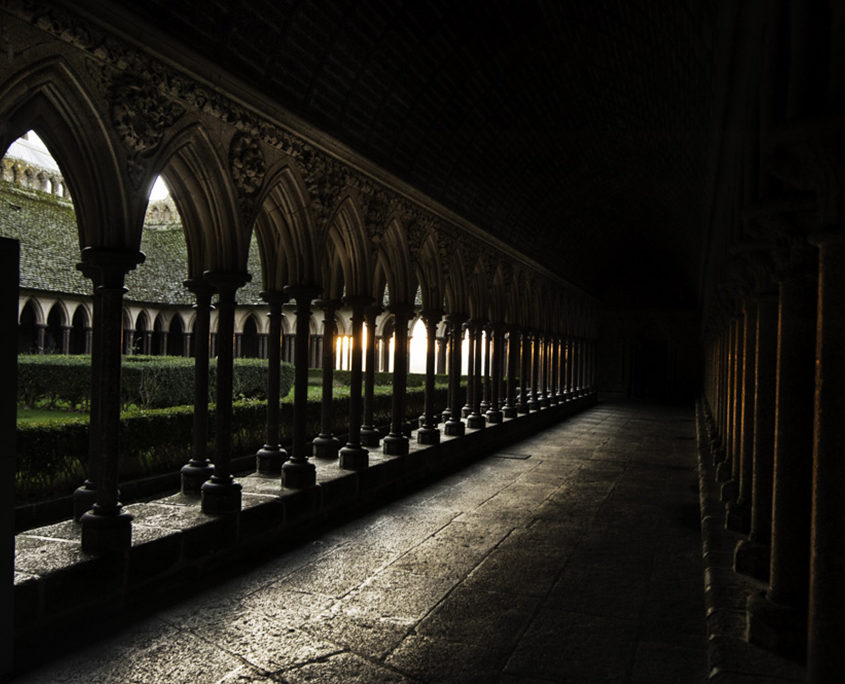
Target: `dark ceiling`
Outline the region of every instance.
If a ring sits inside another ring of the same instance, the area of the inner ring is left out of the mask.
[[[277,100],[282,105],[554,271],[614,304],[694,303],[704,211],[713,21],[710,1],[694,0],[146,0],[125,7]]]

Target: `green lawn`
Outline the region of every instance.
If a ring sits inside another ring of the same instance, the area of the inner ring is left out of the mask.
[[[35,408],[31,409],[18,406],[17,413],[17,424],[45,423],[66,421],[69,418],[87,418],[87,414],[80,412],[73,412],[65,410],[57,409]]]

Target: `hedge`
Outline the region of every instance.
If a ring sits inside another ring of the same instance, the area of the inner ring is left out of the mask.
[[[61,425],[25,425],[17,428],[17,451],[16,496],[19,503],[68,494],[84,480],[88,449],[88,417],[71,418]],[[189,459],[192,439],[193,409],[189,406],[126,412],[120,421],[121,482],[178,469]],[[248,453],[259,448],[264,441],[266,424],[266,402],[252,399],[236,401],[233,406],[233,449],[235,453]],[[392,395],[387,388],[375,392],[374,423],[383,425],[389,423]],[[280,439],[283,444],[289,444],[293,415],[292,402],[290,398],[281,402]],[[335,419],[334,433],[346,433],[349,398],[335,398],[333,402]],[[413,420],[422,413],[424,405],[424,390],[411,390],[406,396],[406,416]],[[309,401],[307,405],[306,424],[307,434],[317,435],[320,425],[320,402]],[[446,405],[446,389],[438,388],[435,392],[435,406],[439,412]],[[213,404],[209,408],[209,435],[214,436],[215,410]],[[209,455],[213,454],[210,442]]]
[[[335,370],[333,373],[334,384],[349,386],[351,377],[351,371],[347,370]],[[374,384],[379,385],[388,386],[392,385],[393,379],[393,372],[374,372]],[[423,387],[425,382],[425,373],[409,373],[407,376],[407,387]],[[322,383],[322,369],[315,369],[309,369],[309,384],[318,385]],[[448,375],[441,374],[435,376],[435,380],[436,384],[448,384]]]
[[[159,408],[192,404],[194,400],[194,374],[195,360],[191,358],[160,356],[124,356],[121,377],[121,398],[123,406],[136,405],[142,408]],[[90,395],[90,356],[36,355],[20,355],[18,359],[18,401],[31,408],[39,400],[46,400],[51,407],[61,400],[75,407],[86,408]],[[233,390],[235,397],[266,399],[267,362],[259,359],[234,359]],[[283,362],[281,366],[281,395],[286,397],[293,383],[293,366]],[[209,401],[214,401],[216,388],[216,359],[210,359]]]

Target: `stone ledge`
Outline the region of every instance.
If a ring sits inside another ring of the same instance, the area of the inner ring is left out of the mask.
[[[700,401],[696,407],[696,428],[699,459],[699,485],[701,516],[702,554],[704,562],[705,603],[708,644],[708,681],[721,684],[760,684],[764,682],[805,682],[805,671],[802,666],[751,644],[746,639],[747,621],[745,607],[749,596],[766,588],[764,584],[750,577],[734,572],[732,565],[734,548],[743,535],[724,527],[724,506],[720,499],[721,488],[717,481],[705,424],[704,410]]]
[[[81,526],[69,520],[20,533],[16,536],[15,639],[32,642],[44,633],[63,628],[75,628],[95,617],[117,616],[128,606],[138,605],[223,570],[230,570],[239,559],[282,549],[317,533],[326,525],[343,521],[360,510],[461,468],[489,452],[534,433],[596,403],[594,394],[466,433],[462,438],[445,437],[439,445],[423,446],[411,440],[409,455],[387,457],[378,450],[371,451],[369,468],[357,472],[341,470],[336,461],[312,460],[317,468],[317,486],[301,490],[282,489],[280,478],[254,473],[238,479],[243,488],[242,510],[235,514],[212,516],[201,513],[199,499],[178,494],[124,507],[133,517],[132,549],[118,556],[96,557],[81,551]]]

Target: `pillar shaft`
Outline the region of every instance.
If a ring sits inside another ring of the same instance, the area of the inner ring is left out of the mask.
[[[446,319],[450,327],[450,333],[451,337],[449,377],[451,410],[448,420],[444,424],[445,435],[463,435],[465,431],[465,425],[461,419],[460,390],[461,365],[462,325],[465,317],[460,314],[449,314]]]
[[[441,315],[441,311],[424,311],[423,316],[426,328],[426,361],[425,400],[423,422],[417,432],[417,441],[421,444],[435,444],[439,442],[440,432],[436,425],[434,417],[434,410],[435,374],[436,368],[435,337],[437,328]]]
[[[414,310],[411,304],[400,304],[390,308],[394,315],[395,332],[393,390],[390,433],[383,441],[383,452],[392,455],[407,454],[409,449],[408,439],[403,433],[403,427],[405,415],[408,357],[408,331],[409,319]]]
[[[329,300],[324,300],[317,303],[323,310],[324,317],[323,332],[321,343],[322,394],[321,403],[321,426],[319,435],[313,440],[313,456],[330,459],[336,458],[340,447],[339,441],[332,433],[334,421],[333,400],[333,375],[335,364],[335,320],[336,302]]]
[[[269,305],[269,329],[266,354],[268,363],[267,407],[265,443],[256,454],[256,468],[259,473],[278,476],[281,472],[282,463],[287,459],[287,452],[282,449],[280,443],[280,376],[282,321],[283,317],[282,308],[287,298],[281,291],[265,291],[261,295]]]
[[[519,395],[517,405],[517,412],[521,414],[528,413],[529,409],[528,404],[529,397],[527,395],[526,386],[529,381],[530,332],[526,330],[520,330],[520,347],[519,351],[520,363],[520,380]]]
[[[365,308],[365,321],[367,328],[367,335],[365,352],[366,362],[366,367],[364,375],[364,410],[363,424],[360,432],[361,444],[370,447],[379,447],[380,435],[374,425],[374,380],[376,360],[376,344],[375,329],[377,317],[382,308],[374,305]]]
[[[358,469],[368,467],[368,451],[361,444],[362,408],[362,330],[364,319],[364,308],[371,302],[356,298],[350,298],[347,303],[352,306],[352,330],[350,388],[349,415],[347,444],[340,450],[340,467],[347,469]]]

